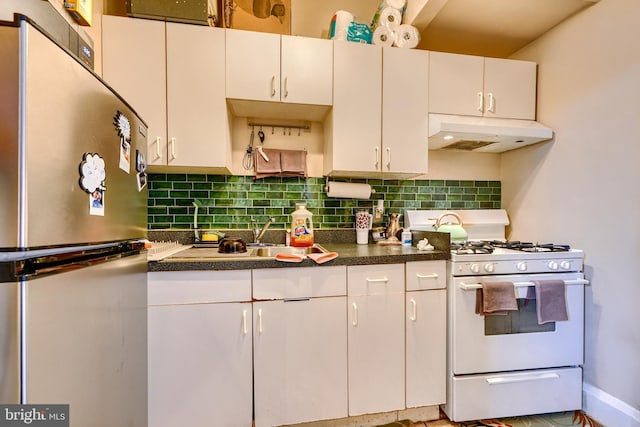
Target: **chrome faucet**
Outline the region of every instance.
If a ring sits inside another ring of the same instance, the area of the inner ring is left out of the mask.
[[[253,233],[254,243],[259,244],[263,236],[271,224],[275,222],[275,218],[269,218],[265,224],[260,228],[257,223],[253,217],[251,217],[252,231]]]

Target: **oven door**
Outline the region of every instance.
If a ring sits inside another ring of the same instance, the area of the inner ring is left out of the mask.
[[[450,277],[449,289],[450,353],[452,355],[451,368],[455,375],[581,365],[583,361],[584,289],[583,273],[577,273],[504,275],[496,276]],[[535,299],[526,299],[527,291],[526,281],[559,279],[567,281],[566,296],[569,320],[538,325],[536,313]],[[475,313],[476,291],[483,281],[491,282],[500,281],[515,282],[518,295],[518,312],[506,316],[495,315],[485,316]]]

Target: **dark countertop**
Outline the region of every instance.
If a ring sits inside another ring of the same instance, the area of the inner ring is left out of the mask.
[[[273,258],[252,256],[239,256],[227,258],[190,259],[180,258],[173,260],[169,258],[159,261],[148,262],[148,271],[152,272],[165,271],[212,270],[229,270],[269,268],[354,265],[384,264],[401,263],[412,261],[447,260],[450,256],[450,252],[441,250],[425,251],[418,251],[416,247],[392,246],[383,246],[375,244],[362,245],[339,243],[329,243],[320,245],[329,252],[336,252],[340,255],[332,260],[319,265],[308,258],[299,263],[293,263],[278,261]],[[179,253],[174,256],[179,258]]]
[[[294,263],[278,261],[273,258],[241,255],[239,256],[208,258],[179,258],[179,253],[172,256],[176,259],[169,258],[159,261],[149,261],[147,270],[151,272],[170,271],[211,270],[227,270],[298,267],[350,265],[387,264],[403,263],[413,261],[448,260],[450,257],[449,234],[445,233],[427,232],[414,233],[414,246],[401,246],[381,245],[373,243],[366,245],[359,245],[355,243],[355,232],[353,232],[353,240],[349,234],[347,240],[354,243],[345,243],[344,235],[334,238],[316,239],[319,245],[329,252],[337,252],[339,257],[319,265],[310,259],[306,259],[299,263]],[[435,249],[431,251],[419,251],[415,245],[418,241],[426,236]],[[187,244],[192,242],[181,242]]]

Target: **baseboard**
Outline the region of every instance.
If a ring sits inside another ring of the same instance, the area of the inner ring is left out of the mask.
[[[588,383],[583,383],[583,409],[585,413],[606,427],[640,427],[640,411],[598,388]]]

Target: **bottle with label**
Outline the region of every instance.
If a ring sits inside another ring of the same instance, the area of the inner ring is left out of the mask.
[[[296,203],[296,210],[291,214],[292,218],[291,231],[291,246],[298,247],[308,247],[314,245],[314,239],[312,217],[312,213],[306,209],[306,203]]]
[[[407,246],[412,246],[412,234],[410,230],[408,229],[404,229],[401,234],[401,239],[402,245]]]

